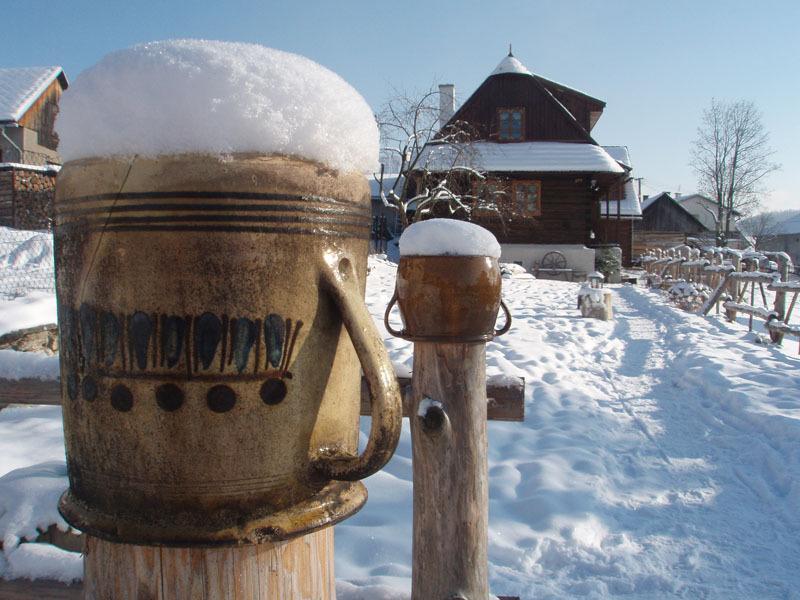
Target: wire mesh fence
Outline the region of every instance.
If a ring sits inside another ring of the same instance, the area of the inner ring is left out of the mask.
[[[55,293],[52,234],[48,232],[18,230],[7,228],[0,228],[0,298],[11,299],[22,297],[34,292]]]

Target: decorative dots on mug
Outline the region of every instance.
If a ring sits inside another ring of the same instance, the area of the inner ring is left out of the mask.
[[[287,388],[285,383],[283,380],[275,378],[270,378],[263,383],[260,390],[260,396],[263,402],[268,405],[277,405],[284,399],[287,393]]]
[[[129,388],[125,385],[119,384],[114,387],[111,392],[111,404],[114,409],[121,412],[129,412],[133,406],[133,395]]]
[[[216,385],[209,390],[206,397],[208,406],[210,410],[216,413],[222,413],[230,411],[234,406],[236,402],[236,394],[230,387],[223,385]]]
[[[157,405],[163,410],[167,412],[172,412],[178,410],[182,405],[184,401],[184,392],[176,384],[166,383],[157,387],[155,393]]]

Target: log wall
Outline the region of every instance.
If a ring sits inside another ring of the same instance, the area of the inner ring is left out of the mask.
[[[588,178],[579,176],[549,176],[538,179],[541,183],[541,215],[534,217],[523,216],[515,211],[510,193],[510,181],[514,179],[530,180],[535,177],[529,174],[509,174],[505,182],[509,190],[508,195],[499,202],[504,206],[503,219],[492,213],[473,214],[473,221],[490,230],[497,238],[500,243],[567,244],[587,244],[592,226],[592,216],[597,204],[593,192],[590,192]]]

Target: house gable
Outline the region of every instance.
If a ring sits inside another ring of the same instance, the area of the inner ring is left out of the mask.
[[[33,67],[0,69],[0,123],[18,123],[24,125],[25,116],[37,102],[44,96],[49,96],[57,86],[59,92],[68,87],[68,81],[61,67]]]
[[[502,63],[481,85],[454,114],[443,129],[457,121],[465,122],[475,129],[477,140],[499,141],[499,120],[498,113],[500,109],[524,109],[523,130],[522,141],[552,141],[579,142],[595,144],[588,131],[570,111],[539,79],[522,68],[504,68]],[[562,93],[564,100],[571,103],[570,94]],[[584,121],[589,125],[588,111]]]
[[[655,199],[647,203],[642,212],[641,229],[645,231],[676,232],[691,234],[708,233],[709,229],[707,228],[668,194],[662,193]]]
[[[631,169],[627,149],[614,147],[615,157],[594,141],[589,132],[605,106],[603,102],[560,84],[538,77],[509,54],[448,120],[433,141],[427,143],[415,163],[416,176],[410,180],[413,191],[429,188],[447,172],[447,185],[456,193],[490,200],[489,206],[475,206],[470,219],[490,230],[502,244],[544,244],[585,245],[618,241],[628,246],[623,255],[630,257],[631,223],[615,222],[613,228],[600,229],[599,200],[617,183],[621,191]],[[472,139],[462,143],[443,139],[451,129],[466,129]],[[468,180],[471,168],[486,175],[482,183]],[[630,193],[637,203],[630,217],[639,217],[638,197]],[[596,234],[607,230],[609,235],[598,239]]]
[[[55,121],[62,92],[68,87],[68,81],[60,66],[0,69],[0,126],[2,133],[0,140],[0,163],[12,162],[31,165],[60,164],[60,159],[57,153],[58,136],[55,130]]]

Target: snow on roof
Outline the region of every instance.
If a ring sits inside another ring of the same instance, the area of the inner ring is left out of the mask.
[[[56,173],[60,171],[61,167],[60,165],[51,164],[43,165],[38,165],[9,162],[0,162],[0,170],[15,169],[32,171]]]
[[[605,146],[604,144],[603,148],[611,157],[624,166],[630,169],[632,168],[632,161],[631,161],[627,146]]]
[[[373,112],[361,95],[337,74],[303,56],[254,44],[185,39],[142,44],[106,55],[100,62],[82,73],[64,96],[56,125],[61,139],[60,151],[65,160],[99,156],[140,154],[146,156],[191,152],[223,155],[236,152],[289,154],[320,162],[339,170],[369,173],[377,164],[379,135]]]
[[[512,73],[530,75],[532,75],[531,71],[526,68],[518,59],[511,54],[505,56],[490,75],[490,76],[494,75]]]
[[[618,215],[622,218],[637,218],[642,216],[642,211],[638,195],[635,188],[633,180],[630,179],[624,183],[624,196],[622,200],[601,201],[601,216],[608,214],[612,219]]]
[[[489,76],[504,74],[519,74],[530,75],[537,79],[540,83],[546,87],[550,86],[576,93],[601,103],[606,104],[601,101],[586,93],[564,84],[541,76],[530,71],[524,64],[511,54],[501,60],[495,69],[491,72]]]
[[[62,72],[62,68],[58,66],[50,66],[46,67],[0,68],[0,122],[9,121],[17,122],[47,88]]]
[[[435,172],[448,170],[455,166],[464,166],[491,172],[508,172],[521,171],[545,173],[552,172],[624,173],[626,171],[601,147],[590,143],[539,142],[499,143],[478,141],[460,145],[442,144],[428,144],[424,147],[418,162],[419,168]]]

